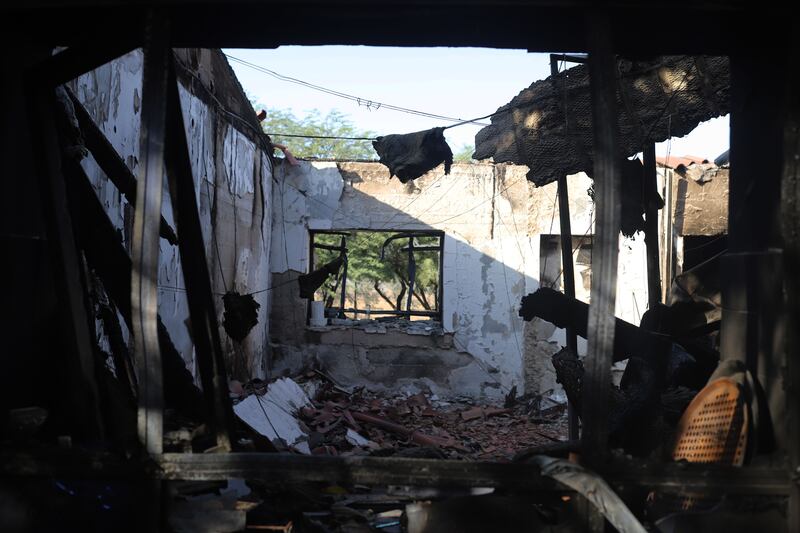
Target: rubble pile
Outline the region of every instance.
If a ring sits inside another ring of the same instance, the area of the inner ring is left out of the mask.
[[[469,397],[443,399],[427,392],[410,390],[398,393],[375,392],[361,387],[349,390],[339,386],[318,371],[311,371],[295,379],[283,378],[267,385],[258,379],[244,385],[232,384],[234,411],[238,417],[261,436],[266,437],[277,450],[316,455],[360,455],[505,461],[511,460],[519,450],[561,442],[566,439],[566,405],[546,396],[516,397],[511,393],[503,406],[477,403]]]

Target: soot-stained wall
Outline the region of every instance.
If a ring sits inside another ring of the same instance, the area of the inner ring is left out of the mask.
[[[527,166],[455,163],[449,176],[439,167],[407,185],[389,177],[386,167],[376,163],[300,162],[299,167],[281,163],[275,171],[272,249],[273,297],[271,326],[272,348],[270,364],[271,373],[292,372],[313,361],[344,384],[396,389],[405,386],[426,387],[439,394],[464,394],[495,399],[517,385],[518,391],[559,393],[549,356],[564,344],[564,332],[542,321],[525,322],[517,315],[521,297],[539,288],[541,267],[540,248],[542,235],[559,234],[555,184],[537,188],[526,179]],[[306,327],[307,301],[299,297],[297,284],[291,281],[309,269],[309,230],[435,230],[444,231],[442,331],[427,335],[342,326]],[[637,324],[647,302],[643,237],[622,241],[617,315]],[[569,177],[573,232],[577,238],[593,233],[593,206],[586,193],[591,181],[583,174]]]
[[[264,377],[264,355],[268,349],[269,313],[269,269],[272,195],[272,167],[262,137],[257,136],[258,126],[254,112],[220,50],[177,49],[179,89],[208,264],[220,325],[222,321],[222,295],[233,288],[241,293],[259,291],[253,296],[260,305],[259,322],[239,348],[220,330],[232,375],[242,380],[250,376]],[[138,174],[140,162],[139,146],[142,103],[142,52],[136,50],[71,82],[71,87],[134,174]],[[173,341],[187,365],[196,375],[194,352],[189,326],[189,315],[178,248],[161,239],[160,244],[159,275],[159,312]],[[133,209],[90,156],[82,162],[108,215],[121,234],[125,245],[129,248]],[[166,220],[175,228],[168,186],[165,179],[162,212]]]

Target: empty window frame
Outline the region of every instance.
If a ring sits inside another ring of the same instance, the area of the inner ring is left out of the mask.
[[[342,255],[345,259],[337,274],[331,275],[315,293],[314,299],[324,301],[326,317],[356,319],[390,317],[442,320],[442,261],[444,233],[434,231],[391,231],[350,230],[346,231],[311,231],[310,254],[312,271],[320,268]]]

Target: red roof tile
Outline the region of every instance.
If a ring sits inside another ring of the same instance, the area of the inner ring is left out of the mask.
[[[674,169],[681,165],[689,167],[692,164],[701,164],[710,162],[708,159],[696,156],[687,155],[685,156],[670,156],[668,160],[664,157],[660,156],[655,157],[658,165]]]

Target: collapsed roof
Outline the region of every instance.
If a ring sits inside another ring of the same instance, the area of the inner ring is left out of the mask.
[[[583,64],[534,83],[501,108],[492,119],[492,124],[480,130],[475,137],[475,159],[493,158],[496,163],[507,162],[527,165],[530,170],[527,177],[537,185],[545,185],[563,176],[583,171],[591,175],[593,156],[593,139],[591,101],[588,66]],[[729,112],[730,71],[727,57],[703,56],[660,56],[649,60],[618,59],[616,94],[621,155],[628,156],[641,152],[647,144],[685,135],[702,122]]]

